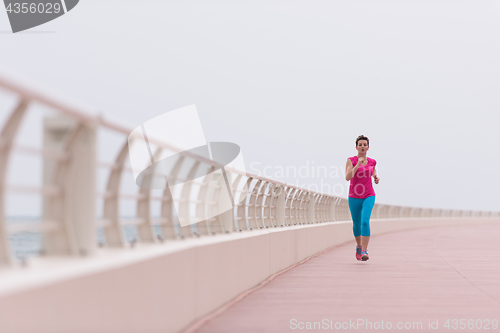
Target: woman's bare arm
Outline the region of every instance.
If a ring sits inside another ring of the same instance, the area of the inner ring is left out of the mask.
[[[350,159],[347,159],[346,166],[346,173],[345,177],[346,181],[348,181],[353,177],[357,170],[359,166],[360,162],[360,160],[358,160],[358,164],[357,165],[353,167],[353,165]]]
[[[379,178],[378,178],[376,169],[374,167],[372,177],[374,177],[375,184],[378,184],[379,180]]]

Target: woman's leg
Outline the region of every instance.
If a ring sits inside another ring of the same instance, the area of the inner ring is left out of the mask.
[[[353,233],[356,240],[357,245],[361,245],[361,221],[362,205],[363,199],[360,199],[348,197],[348,202],[349,208],[353,222]]]
[[[362,251],[367,249],[371,233],[369,223],[372,210],[374,206],[375,200],[375,196],[369,196],[363,200],[361,212],[361,233]]]

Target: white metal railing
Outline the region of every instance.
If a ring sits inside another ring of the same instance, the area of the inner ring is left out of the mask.
[[[203,181],[196,183],[197,189],[191,185],[173,196],[167,188],[155,195],[154,191],[136,187],[138,193],[122,193],[122,177],[133,172],[126,164],[128,160],[128,146],[127,137],[133,130],[90,109],[56,96],[0,70],[0,88],[15,94],[19,100],[16,107],[11,111],[0,132],[0,264],[7,265],[15,261],[9,241],[9,234],[37,231],[42,235],[42,251],[43,255],[60,254],[87,255],[93,253],[97,245],[96,230],[102,228],[103,239],[99,246],[120,247],[132,246],[137,242],[160,242],[189,237],[258,229],[351,220],[347,199],[308,190],[274,180],[231,169],[230,179],[233,190],[245,199],[231,211],[192,225],[180,228],[179,221],[188,221],[211,205],[216,204],[219,190],[224,184],[222,177],[211,174],[205,176]],[[29,107],[32,103],[42,104],[59,112],[65,119],[46,119],[44,126],[44,146],[40,148],[15,143],[16,135]],[[7,172],[9,161],[14,153],[34,154],[44,159],[44,183],[41,187],[10,184]],[[484,212],[432,209],[376,204],[372,213],[372,219],[432,217],[499,216],[498,212]],[[43,198],[43,215],[40,223],[26,222],[8,223],[5,212],[5,199],[8,193],[37,194]],[[123,143],[118,149],[113,163],[96,161],[96,130],[105,130],[123,135]],[[167,142],[154,142],[158,151],[165,149],[179,153],[179,158],[170,176],[178,179],[185,177],[177,172],[188,159],[213,163],[202,157],[187,153]],[[120,206],[123,200],[134,200],[137,208],[135,217],[131,219],[120,217]],[[106,187],[102,192],[96,189],[96,169],[108,170]],[[128,241],[123,233],[125,224],[137,227],[137,237]],[[158,216],[152,217],[151,206],[155,201],[159,206]],[[96,198],[102,202],[102,214],[96,211]],[[179,216],[175,215],[174,201],[179,202]],[[194,172],[199,164],[195,163],[188,171]]]

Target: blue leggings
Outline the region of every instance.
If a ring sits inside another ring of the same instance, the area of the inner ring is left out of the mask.
[[[355,237],[362,236],[370,236],[370,227],[369,222],[372,210],[374,206],[375,200],[375,196],[370,196],[363,199],[348,197],[348,202],[351,215],[353,222],[353,232]]]

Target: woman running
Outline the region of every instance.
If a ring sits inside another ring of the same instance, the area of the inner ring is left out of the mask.
[[[350,185],[348,199],[348,203],[353,222],[353,232],[357,244],[356,249],[356,260],[368,261],[369,257],[367,251],[370,235],[370,227],[369,223],[370,217],[375,201],[375,193],[372,184],[371,176],[376,184],[380,183],[375,168],[377,161],[366,156],[369,146],[369,139],[361,134],[356,140],[356,149],[358,152],[357,156],[349,157],[346,164],[346,180],[350,181]]]

